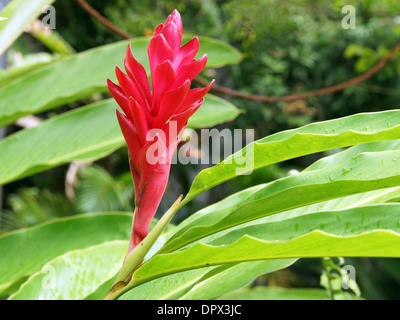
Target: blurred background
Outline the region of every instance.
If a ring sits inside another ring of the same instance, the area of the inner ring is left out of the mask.
[[[226,41],[241,51],[244,57],[240,64],[217,69],[208,69],[201,75],[206,81],[215,78],[218,85],[260,95],[281,96],[305,92],[335,85],[365,73],[388,54],[400,40],[400,3],[396,0],[335,1],[315,0],[254,0],[250,1],[228,0],[146,0],[87,0],[89,4],[118,27],[133,36],[150,36],[154,28],[176,8],[181,12],[185,33],[209,36]],[[133,184],[129,169],[127,150],[123,148],[94,164],[75,163],[59,167],[3,186],[0,233],[34,225],[54,218],[83,213],[109,211],[133,211]],[[359,113],[395,109],[400,106],[400,54],[396,54],[381,70],[367,80],[338,92],[296,101],[267,103],[240,98],[214,91],[241,109],[242,113],[233,121],[217,128],[251,128],[255,130],[255,139],[313,122]],[[57,14],[57,28],[49,35],[43,35],[33,27],[17,40],[8,52],[6,64],[10,67],[20,67],[33,62],[44,61],[121,40],[119,36],[92,17],[74,0],[57,0],[54,4]],[[370,299],[400,299],[400,261],[396,259],[346,258],[344,263],[355,266],[362,297]],[[290,170],[301,170],[325,154],[316,154],[258,170],[248,176],[241,176],[216,188],[192,201],[175,218],[174,223],[178,223],[198,210],[244,188],[286,176]],[[320,287],[321,275],[328,268],[322,259],[303,259],[288,269],[257,279],[254,285],[277,285],[285,287]],[[165,211],[178,194],[187,192],[194,177],[205,165],[174,165],[171,171],[170,182],[158,214]],[[345,30],[340,23],[345,15],[341,12],[343,5],[353,5],[356,9],[356,28]],[[39,114],[39,119],[45,119],[84,104],[85,100]],[[6,127],[7,135],[21,129],[18,125]]]

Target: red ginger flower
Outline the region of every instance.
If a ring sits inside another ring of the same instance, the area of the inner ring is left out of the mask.
[[[116,74],[119,86],[108,80],[109,89],[125,115],[117,110],[117,117],[129,151],[131,169],[135,187],[135,209],[130,242],[128,253],[138,245],[148,233],[149,227],[159,205],[168,181],[172,155],[176,149],[189,118],[201,105],[206,94],[210,89],[214,81],[207,88],[190,89],[191,82],[205,67],[207,60],[207,54],[197,60],[193,59],[199,50],[199,41],[197,36],[181,47],[183,29],[180,14],[175,9],[164,24],[160,24],[154,31],[154,35],[148,46],[148,52],[152,82],[151,92],[145,68],[132,56],[130,45],[128,47],[124,63],[126,75],[116,66]],[[152,149],[158,149],[158,153],[154,151],[152,159],[148,158]],[[161,140],[164,148],[158,148]]]

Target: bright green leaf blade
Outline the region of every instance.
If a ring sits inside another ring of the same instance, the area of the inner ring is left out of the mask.
[[[376,190],[325,201],[291,210],[287,211],[263,218],[266,221],[272,221],[281,220],[309,213],[318,212],[324,210],[340,210],[359,206],[363,205],[384,203],[400,197],[400,187],[389,188]],[[324,168],[348,160],[357,155],[363,152],[370,152],[390,150],[400,150],[400,140],[390,140],[386,141],[373,142],[361,145],[357,145],[328,157],[323,158],[317,161],[302,172]],[[205,215],[216,215],[221,211],[226,211],[244,204],[250,200],[252,195],[268,184],[262,184],[243,190],[232,195],[191,215],[180,224],[176,229],[178,231],[195,220]]]
[[[100,284],[99,285],[95,290],[85,297],[84,298],[83,300],[103,300],[106,295],[112,286],[116,278],[117,272],[114,276]]]
[[[373,142],[357,145],[340,152],[334,154],[330,156],[324,157],[318,160],[304,170],[302,171],[308,171],[315,170],[328,167],[347,160],[361,153],[366,152],[374,152],[394,150],[400,150],[400,139],[395,140],[379,141]]]
[[[9,298],[11,300],[81,300],[90,294],[106,280],[112,278],[115,273],[119,268],[126,252],[128,241],[112,241],[80,250],[70,251],[65,254],[60,256],[43,266],[42,270],[32,275],[21,287],[16,293]]]
[[[195,295],[198,299],[201,295],[203,299],[210,299],[239,288],[253,280],[257,276],[284,268],[296,261],[292,259],[290,260],[276,260],[246,263],[230,266],[216,267],[209,267],[192,270],[166,276],[144,284],[128,292],[119,299],[132,300],[178,299],[189,292],[189,296],[184,297],[192,300]],[[107,286],[102,285],[92,294],[86,299],[100,299],[105,296],[112,283]],[[166,240],[160,239],[160,244],[155,245],[155,252]],[[168,238],[172,230],[164,235]],[[213,283],[219,283],[219,285],[212,286]]]
[[[310,213],[331,210],[339,210],[353,208],[360,206],[372,204],[381,204],[389,201],[393,201],[400,198],[400,187],[381,189],[357,194],[330,200],[317,203],[280,213],[263,219],[266,221],[273,221],[282,220]],[[400,140],[389,140],[387,141],[382,141],[369,143],[352,147],[328,157],[322,158],[314,163],[303,172],[324,168],[337,164],[350,159],[355,156],[363,152],[370,152],[394,150],[400,150]]]
[[[208,128],[235,119],[240,113],[239,109],[238,109],[231,103],[226,100],[220,98],[211,94],[207,94],[203,103],[196,113],[190,118],[188,123],[188,127],[193,129],[202,128]]]
[[[331,232],[335,229],[337,234],[342,232],[351,230],[356,227],[359,232],[369,230],[366,227],[386,226],[384,229],[388,229],[397,230],[396,213],[389,218],[394,217],[394,220],[389,220],[387,225],[381,223],[387,220],[386,206],[377,211],[382,211],[382,215],[376,215],[372,210],[365,216],[368,217],[367,225],[358,225],[357,222],[364,223],[366,218],[361,219],[356,208],[361,206],[383,204],[388,201],[400,198],[400,187],[381,189],[326,201],[286,211],[249,222],[214,234],[201,240],[204,243],[208,243],[229,233],[234,236],[237,229],[242,234],[248,234],[253,227],[258,228],[270,237],[269,240],[289,239],[306,227],[301,219],[295,219],[307,215],[314,219],[314,224],[307,230],[320,229],[327,232]],[[206,214],[216,215],[222,210],[231,210],[239,204],[244,203],[248,200],[248,196],[260,188],[260,185],[233,195],[192,215],[176,228],[177,231],[196,219]],[[284,234],[277,232],[283,224],[282,230]],[[352,228],[349,221],[353,222],[354,227]],[[310,219],[305,217],[306,221]],[[333,222],[333,225],[327,225]],[[238,232],[235,237],[238,238]],[[386,218],[382,220],[382,216]]]
[[[230,244],[238,240],[244,235],[250,236],[267,241],[279,241],[290,240],[311,232],[317,230],[327,233],[340,236],[346,236],[353,235],[375,230],[375,229],[393,231],[400,234],[400,204],[381,204],[334,211],[323,211],[304,215],[294,218],[271,222],[265,222],[261,219],[249,225],[242,225],[222,234],[218,234],[202,241],[211,245],[217,245]]]
[[[15,282],[4,290],[1,290],[0,293],[0,297],[1,295],[3,300],[4,299],[19,290],[19,289],[24,282],[26,282],[29,277],[28,276],[20,278],[18,281]]]
[[[332,149],[375,141],[396,139],[400,138],[400,111],[393,110],[383,112],[359,114],[343,118],[310,124],[303,127],[278,133],[267,137],[250,144],[245,148],[229,157],[216,166],[203,170],[197,175],[185,200],[186,202],[217,185],[229,180],[241,174],[246,174],[255,169],[290,159],[314,153]]]
[[[18,81],[18,80],[21,76],[25,76],[29,73],[34,72],[45,65],[46,65],[50,63],[56,59],[55,57],[49,55],[48,60],[44,61],[34,62],[36,63],[30,63],[26,65],[19,67],[6,70],[1,70],[0,73],[0,88],[2,88],[10,84],[14,81]]]
[[[218,272],[219,267],[211,271],[209,276],[206,275],[205,279],[196,284],[190,291],[180,298],[182,300],[209,300],[217,298],[222,295],[238,289],[251,283],[258,276],[269,273],[288,267],[296,261],[295,259],[279,259],[275,260],[256,261],[248,262],[244,262]]]
[[[6,20],[0,21],[0,55],[2,55],[5,51],[19,36],[24,30],[26,26],[32,22],[35,18],[39,16],[42,12],[43,7],[51,4],[56,0],[37,0],[33,1],[19,0],[13,0],[6,6],[0,14],[0,17],[7,18]]]
[[[394,204],[389,205],[371,206],[331,212],[322,212],[276,222],[263,223],[259,220],[255,221],[253,225],[249,226],[241,227],[222,235],[218,234],[213,237],[203,239],[202,242],[215,246],[230,244],[240,239],[244,234],[264,240],[268,241],[289,240],[317,229],[333,234],[340,235],[349,235],[373,230],[377,228],[381,230],[392,230],[396,232],[400,232],[400,226],[399,222],[400,214],[400,205]],[[277,264],[277,269],[285,268],[285,263],[274,260],[266,260],[268,261],[252,262],[239,264],[222,271],[198,283],[186,294],[180,299],[214,299],[220,295],[217,293],[229,292],[246,284],[244,282],[251,281],[253,277],[272,271],[267,269]],[[135,296],[133,292],[149,284],[145,284],[126,293],[121,299],[129,299]],[[162,279],[152,280],[153,285]],[[208,273],[216,272],[216,268]],[[263,272],[263,268],[268,268]]]
[[[114,69],[116,65],[122,65],[126,48],[127,42],[118,43],[94,49],[59,60],[53,63],[49,64],[26,76],[21,78],[10,85],[0,90],[0,126],[11,123],[21,117],[30,114],[34,114],[58,106],[81,99],[97,92],[106,92],[106,78],[113,78]]]
[[[220,40],[204,36],[198,36],[200,45],[199,51],[195,58],[197,59],[201,57],[205,54],[207,54],[207,68],[219,68],[227,65],[239,63],[242,60],[243,56],[241,52],[229,44]],[[185,35],[183,38],[182,43],[186,43],[191,40],[195,36],[189,35]],[[148,64],[145,61],[144,64]]]
[[[286,267],[294,262],[294,258],[281,260],[262,261],[242,263],[231,266],[215,267],[207,267],[183,272],[170,275],[148,282],[129,291],[119,298],[121,300],[152,300],[159,299],[163,300],[180,299],[212,299],[233,290],[240,288],[249,283],[255,278],[260,275],[275,271]]]
[[[86,161],[95,160],[107,155],[123,145],[124,141],[115,115],[116,104],[110,99],[87,107],[68,112],[44,122],[39,126],[18,132],[0,142],[0,161],[1,165],[0,184],[4,184],[56,166],[76,160]]]
[[[250,190],[239,194],[238,199],[234,199],[232,206],[227,202],[218,205],[225,210],[217,210],[218,214],[213,214],[215,208],[207,210],[193,218],[187,223],[177,228],[177,232],[169,240],[160,251],[164,253],[173,251],[202,238],[247,222],[253,221],[270,215],[308,205],[363,192],[386,188],[400,186],[400,168],[398,162],[393,160],[400,159],[400,150],[367,153],[362,153],[350,159],[336,165],[321,169],[304,172],[284,178],[262,186],[258,186]]]
[[[94,93],[107,91],[106,78],[115,79],[114,73],[116,64],[122,68],[128,41],[120,42],[100,47],[59,60],[21,78],[0,91],[0,126],[11,123],[23,116],[33,114],[84,98]],[[222,66],[226,64],[239,62],[242,56],[229,45],[214,39],[200,37],[200,45],[199,56],[207,52],[209,58],[207,68]],[[135,57],[148,71],[147,46],[149,38],[138,38],[132,41],[132,50]]]
[[[166,281],[159,281],[164,279],[158,279],[157,290],[154,287],[149,290],[145,290],[143,285],[139,290],[141,294],[140,300],[147,299],[165,299],[169,296],[177,294],[176,291],[179,291],[180,284],[186,284],[188,277],[193,271],[188,271],[184,277],[173,275]],[[109,292],[111,288],[117,280],[117,277],[121,270],[120,267],[115,274],[109,279],[103,279],[103,282],[94,291],[84,298],[86,300],[99,300],[104,299]],[[166,241],[175,228],[174,224],[168,224],[165,228],[164,232],[159,236],[150,251],[145,255],[144,262],[151,258]],[[153,219],[150,228],[152,232],[160,221],[155,219],[154,219]],[[175,280],[179,280],[177,284]],[[163,291],[159,289],[163,287]],[[138,299],[134,297],[131,299]]]
[[[400,257],[400,235],[391,231],[377,230],[363,234],[350,236],[337,236],[324,233],[320,231],[315,231],[290,241],[276,242],[267,242],[248,236],[244,236],[238,241],[230,245],[220,246],[214,246],[198,243],[186,250],[165,254],[158,254],[136,271],[133,275],[131,283],[127,286],[126,291],[130,288],[166,275],[202,267],[213,265],[270,259],[305,258],[330,256],[351,257]]]
[[[104,213],[100,214],[88,214],[53,220],[47,223],[34,227],[13,232],[0,237],[0,292],[22,277],[33,274],[41,269],[44,264],[58,256],[72,250],[82,249],[94,245],[115,240],[128,240],[130,236],[130,232],[132,220],[132,214],[124,213]]]
[[[0,185],[16,180],[47,169],[73,161],[94,161],[111,153],[125,144],[123,137],[116,118],[115,111],[118,107],[114,100],[110,99],[85,107],[77,109],[43,122],[40,126],[21,131],[0,141]],[[191,125],[195,127],[206,126],[207,118],[211,125],[231,120],[238,114],[237,109],[227,101],[208,95],[205,102],[198,110],[199,116],[195,113],[191,120]],[[220,109],[219,117],[212,116],[211,110]]]
[[[229,293],[219,298],[223,300],[328,300],[329,298],[325,290],[319,289],[291,289],[276,287],[257,287],[255,288],[248,288]]]
[[[206,267],[169,275],[150,281],[132,289],[118,299],[121,300],[170,300],[177,299],[188,291],[210,270],[214,269],[216,267]]]
[[[323,211],[328,211],[350,209],[367,205],[382,204],[400,198],[400,187],[395,187],[393,188],[388,188],[365,192],[354,195],[339,198],[321,202],[287,211],[282,212],[275,215],[269,216],[262,219],[264,221],[278,221],[301,216],[306,214],[315,213]]]

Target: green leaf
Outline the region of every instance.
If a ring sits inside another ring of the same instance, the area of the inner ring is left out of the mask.
[[[149,253],[157,241],[159,241],[161,235],[177,211],[179,204],[181,200],[182,196],[180,196],[168,210],[164,214],[155,226],[141,242],[140,245],[136,246],[132,251],[128,251],[128,253],[124,260],[120,271],[116,279],[116,283],[120,281],[124,281],[128,276],[131,276],[131,272],[139,265],[143,262],[145,258]],[[110,295],[114,294],[110,291]]]
[[[304,170],[302,171],[308,171],[315,170],[328,167],[344,161],[348,160],[357,155],[364,152],[374,152],[394,150],[400,150],[400,140],[399,139],[395,140],[391,140],[372,142],[354,146],[350,148],[344,150],[327,157],[322,158],[318,160]]]
[[[162,300],[183,299],[213,299],[221,295],[236,289],[240,288],[249,283],[255,278],[260,275],[272,272],[286,267],[294,262],[294,259],[286,259],[284,260],[277,260],[249,262],[223,266],[219,267],[209,267],[192,270],[166,276],[143,284],[127,292],[118,299],[123,300],[144,300],[148,299],[153,300],[158,299]]]
[[[112,286],[115,280],[117,273],[114,276],[100,284],[98,284],[100,285],[82,300],[103,300],[109,290]]]
[[[62,59],[47,65],[10,84],[10,85],[0,90],[0,126],[8,124],[23,116],[30,114],[34,114],[58,106],[81,99],[97,92],[106,92],[106,79],[113,76],[115,65],[122,65],[126,48],[127,42],[118,43],[94,49]]]
[[[139,300],[150,299],[167,299],[167,296],[175,295],[180,289],[180,285],[186,283],[193,272],[193,271],[184,272],[184,276],[179,275],[179,277],[175,275],[169,276],[167,281],[160,279],[157,280],[157,285],[149,290],[146,290],[146,285],[140,287],[139,294],[143,295]],[[90,294],[83,299],[87,300],[100,300],[105,298],[105,297],[116,282],[121,269],[119,269],[112,278],[104,281]],[[164,232],[157,239],[150,251],[145,255],[144,261],[146,261],[153,256],[166,241],[175,228],[173,224],[168,224],[165,228]],[[151,231],[158,224],[158,220],[153,219],[150,229]],[[157,287],[157,290],[154,288]]]
[[[241,52],[229,44],[220,40],[204,36],[198,36],[200,44],[199,52],[196,56],[196,59],[202,57],[206,52],[207,56],[207,68],[219,68],[227,65],[239,63],[242,60],[243,56]],[[191,35],[184,35],[183,38],[182,43],[185,43],[191,40],[195,36]],[[142,62],[145,64],[148,62]]]
[[[370,206],[339,211],[327,212],[322,212],[276,222],[263,223],[259,221],[253,225],[239,228],[218,237],[202,240],[210,246],[221,248],[241,240],[243,236],[256,238],[271,243],[280,243],[309,234],[316,230],[323,231],[333,236],[346,236],[364,233],[368,231],[383,230],[390,232],[400,232],[399,217],[400,205],[396,204],[390,204],[388,205]],[[216,298],[225,288],[227,292],[232,291],[234,286],[241,287],[237,284],[242,279],[251,279],[251,273],[253,272],[258,275],[263,272],[257,272],[257,268],[263,268],[260,261],[258,266],[251,263],[240,267],[240,264],[217,273],[215,269],[209,272],[216,274],[195,285],[182,299],[211,299]],[[263,267],[268,267],[268,262],[270,267],[278,263],[277,269],[283,268],[279,261],[275,260],[268,260]],[[384,256],[386,248],[382,246],[380,254]],[[132,297],[132,293],[128,292],[122,298]],[[329,246],[325,246],[327,251],[326,255],[330,255]],[[203,260],[210,264],[205,254]],[[213,284],[214,282],[222,284],[218,286]],[[240,272],[248,268],[247,272]],[[139,290],[140,286],[132,290]],[[157,283],[157,280],[153,280],[152,283]],[[248,246],[248,250],[254,250]],[[188,259],[185,256],[180,259]],[[148,261],[151,265],[152,260]],[[241,256],[240,252],[237,256]],[[214,257],[218,258],[218,254]],[[156,261],[158,256],[155,256]]]
[[[115,114],[116,105],[111,99],[87,107],[78,109],[44,121],[41,125],[15,133],[0,142],[0,161],[1,165],[0,184],[4,184],[59,165],[74,161],[92,161],[107,155],[122,146],[124,142]]]
[[[229,293],[219,298],[223,300],[328,300],[329,298],[325,290],[319,289],[291,289],[276,287],[256,287],[254,288],[248,288]]]
[[[231,103],[226,100],[220,98],[211,94],[207,94],[205,100],[202,105],[196,113],[190,118],[188,123],[188,127],[193,129],[202,128],[208,128],[235,119],[240,113],[239,109],[238,109]]]
[[[238,289],[251,283],[258,276],[269,273],[288,267],[296,261],[295,259],[278,259],[276,260],[270,260],[246,262],[240,263],[234,266],[227,268],[224,266],[212,270],[187,293],[180,298],[182,300],[209,300],[217,298],[224,294]],[[222,268],[222,271],[218,271]]]
[[[267,241],[278,241],[290,240],[311,232],[317,230],[334,235],[343,236],[353,235],[375,230],[375,229],[393,231],[400,234],[400,204],[381,204],[341,210],[329,211],[323,211],[315,213],[306,214],[298,217],[271,222],[260,219],[251,224],[241,225],[226,232],[201,241],[213,245],[217,245],[230,244],[238,240],[244,235],[250,236]]]
[[[125,144],[124,140],[115,115],[115,111],[118,107],[114,100],[110,99],[57,116],[43,122],[40,126],[20,131],[0,141],[0,161],[1,165],[0,180],[0,185],[73,161],[94,161],[111,153]],[[198,111],[200,116],[194,115],[190,125],[197,127],[206,125],[207,116],[211,125],[230,120],[238,114],[237,109],[228,102],[208,94],[205,101]],[[220,109],[218,118],[213,117],[211,110]]]
[[[351,257],[400,257],[400,235],[392,231],[375,230],[370,232],[351,236],[340,236],[328,234],[320,231],[314,231],[293,240],[268,242],[245,235],[239,240],[230,245],[215,246],[199,243],[185,250],[166,254],[158,254],[146,263],[133,274],[132,281],[126,289],[134,287],[166,275],[202,267],[232,263],[270,259],[304,258],[332,256]]]
[[[29,73],[33,72],[38,69],[46,65],[47,65],[56,59],[56,57],[50,55],[46,55],[45,58],[37,62],[28,63],[25,65],[19,67],[7,69],[8,70],[0,70],[0,88],[2,88],[10,84],[14,81],[18,81],[18,80],[21,76],[25,76]]]
[[[60,255],[73,250],[81,249],[109,241],[118,240],[128,240],[130,236],[130,232],[132,220],[132,214],[124,213],[103,213],[101,214],[88,214],[53,220],[47,223],[27,229],[20,230],[6,234],[0,237],[0,291],[2,291],[19,279],[37,272],[42,268],[44,264]]]
[[[331,210],[338,210],[356,207],[371,204],[380,204],[398,199],[400,198],[400,187],[396,187],[392,188],[388,188],[371,191],[348,196],[321,202],[280,213],[263,219],[267,221],[272,221],[281,220],[310,213]],[[319,159],[306,169],[302,171],[304,172],[324,168],[348,160],[357,155],[363,152],[370,152],[396,150],[400,150],[400,140],[390,140],[384,141],[375,142],[354,146],[331,156]],[[346,171],[350,168],[343,168]]]
[[[239,194],[238,198],[233,200],[231,205],[227,202],[220,204],[216,208],[212,208],[202,212],[183,226],[178,227],[176,232],[160,251],[164,253],[173,251],[207,236],[247,222],[253,221],[270,215],[308,205],[363,192],[392,187],[400,186],[400,169],[397,161],[400,157],[400,150],[362,153],[336,165],[316,170],[308,171],[280,179],[268,184],[260,186]],[[218,210],[221,206],[224,210]]]
[[[335,230],[337,234],[357,228],[359,232],[369,230],[368,227],[373,228],[373,224],[385,229],[397,229],[396,212],[388,216],[386,210],[391,208],[389,207],[378,208],[378,212],[381,211],[382,215],[376,214],[374,210],[369,210],[366,215],[361,218],[358,207],[361,206],[381,204],[391,200],[400,198],[400,187],[395,187],[366,192],[336,199],[325,201],[272,215],[230,228],[202,239],[202,243],[208,243],[217,238],[216,244],[222,236],[228,233],[233,237],[239,237],[243,234],[253,232],[252,228],[258,228],[263,233],[267,234],[270,240],[278,240],[282,238],[289,239],[303,230],[309,230],[318,229],[328,232]],[[216,215],[222,210],[231,210],[241,203],[245,203],[248,199],[248,196],[261,188],[261,186],[256,186],[235,194],[190,216],[175,229],[177,231],[189,224],[191,222],[207,214]],[[313,220],[314,224],[310,227],[310,224],[304,225],[303,219],[296,219],[305,215],[305,221]],[[361,221],[364,225],[358,225]],[[279,234],[279,230],[285,232]],[[333,223],[333,225],[328,225],[328,223]]]
[[[329,210],[337,210],[351,208],[363,205],[384,203],[400,197],[400,187],[395,187],[376,190],[338,198],[313,204],[290,210],[262,218],[265,221],[270,221],[283,220],[289,218],[296,217],[305,214]],[[348,160],[357,155],[363,152],[369,152],[391,150],[400,150],[400,140],[388,140],[369,143],[352,147],[328,157],[322,158],[314,163],[302,172],[323,168]],[[268,184],[262,184],[238,192],[226,198],[191,215],[176,228],[176,232],[195,220],[205,215],[209,215],[213,216],[222,211],[231,211],[248,202],[252,195]]]
[[[377,204],[383,204],[399,198],[400,196],[400,187],[396,187],[392,188],[386,188],[357,194],[321,202],[286,211],[270,216],[263,218],[263,221],[278,221],[301,216],[306,214],[324,211],[340,210],[356,208],[361,206]]]
[[[9,298],[11,300],[79,300],[84,298],[89,295],[106,280],[112,278],[120,266],[126,252],[128,241],[112,241],[84,249],[72,251],[60,256],[43,266],[42,270],[32,275],[21,287],[18,291]]]
[[[178,273],[165,276],[143,284],[127,292],[118,299],[122,300],[172,300],[177,299],[188,291],[205,275],[205,274],[216,267],[208,267],[204,268],[201,268]]]
[[[116,64],[122,68],[128,41],[123,41],[93,49],[61,59],[23,77],[0,90],[0,127],[10,123],[23,116],[40,112],[87,97],[94,93],[107,92],[106,78],[115,79],[114,73]],[[200,37],[200,44],[199,57],[207,50],[208,58],[207,68],[218,67],[231,63],[236,63],[240,61],[241,55],[229,45],[214,39]],[[147,51],[148,38],[138,38],[132,41],[132,51],[136,58],[140,62],[149,70],[148,64]]]
[[[343,118],[310,124],[303,127],[278,133],[267,137],[250,144],[245,148],[229,157],[217,165],[202,171],[197,175],[184,202],[187,202],[206,191],[241,174],[247,174],[253,170],[276,163],[305,155],[332,149],[375,141],[396,139],[400,138],[400,111],[393,110],[375,113],[359,114]]]
[[[20,278],[18,281],[15,282],[4,290],[0,291],[0,293],[1,299],[5,299],[6,297],[11,295],[17,291],[18,291],[22,284],[27,281],[28,277],[28,276]]]
[[[33,1],[19,0],[13,0],[1,11],[0,16],[8,19],[6,20],[0,21],[0,55],[2,55],[5,51],[18,37],[24,30],[26,26],[32,22],[35,18],[39,16],[42,12],[43,7],[52,4],[55,0],[37,0]]]

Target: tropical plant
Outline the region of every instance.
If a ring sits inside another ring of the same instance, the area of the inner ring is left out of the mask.
[[[84,214],[54,219],[39,225],[6,233],[0,237],[0,295],[13,299],[202,299],[286,298],[319,299],[335,297],[320,290],[257,289],[243,288],[259,276],[286,268],[300,259],[319,257],[400,257],[400,226],[399,222],[400,176],[400,110],[363,113],[332,120],[312,123],[302,127],[277,133],[250,143],[218,164],[205,169],[195,177],[188,193],[176,201],[159,220],[153,219],[148,233],[132,233],[132,212],[108,212]],[[114,114],[117,104],[101,95],[99,101],[52,117],[33,127],[16,132],[0,142],[0,184],[5,184],[74,161],[96,161],[124,146],[124,141]],[[107,91],[105,79],[113,79],[112,69],[122,61],[128,40],[117,43],[56,59],[17,76],[0,90],[0,125],[9,124],[26,115],[42,112]],[[200,195],[242,175],[295,158],[336,149],[340,151],[316,161],[304,170],[269,182],[244,189],[194,213],[178,225],[169,223],[179,210]],[[240,112],[229,102],[207,93],[203,105],[198,103],[202,96],[192,100],[197,110],[186,125],[192,128],[210,127],[234,119]],[[208,53],[208,67],[217,67],[240,62],[241,54],[231,46],[218,40],[199,37],[201,55]],[[151,68],[145,59],[149,38],[137,38],[132,41],[132,52],[148,73]],[[134,125],[124,132],[130,154],[134,155],[135,139],[147,138],[134,136],[140,125],[138,118],[130,118]],[[118,79],[127,97],[119,104],[127,116],[139,108],[121,83],[124,79],[121,74]],[[336,279],[329,272],[340,269],[330,260],[326,259],[322,284],[328,288]],[[0,14],[17,24],[16,30],[22,30],[26,20],[16,18],[15,7],[8,7]],[[118,88],[109,84],[117,100],[123,96]],[[133,164],[133,175],[149,168]],[[0,39],[8,37],[6,27],[0,28]],[[156,209],[152,207],[144,218],[152,219]],[[158,54],[162,55],[173,40],[169,39]],[[136,201],[140,195],[140,184],[135,181]],[[25,10],[22,1],[15,0],[11,4]],[[152,205],[158,207],[159,197],[158,192]],[[174,116],[173,112],[163,119],[163,124]],[[121,127],[128,126],[120,114]],[[357,286],[352,282],[353,293],[358,294]],[[156,30],[156,37],[164,28],[159,26]],[[343,298],[356,298],[352,295],[339,295]],[[172,64],[172,58],[167,56],[164,60]],[[64,81],[57,81],[61,73]],[[0,50],[7,46],[1,42]],[[163,179],[161,191],[165,189]]]

